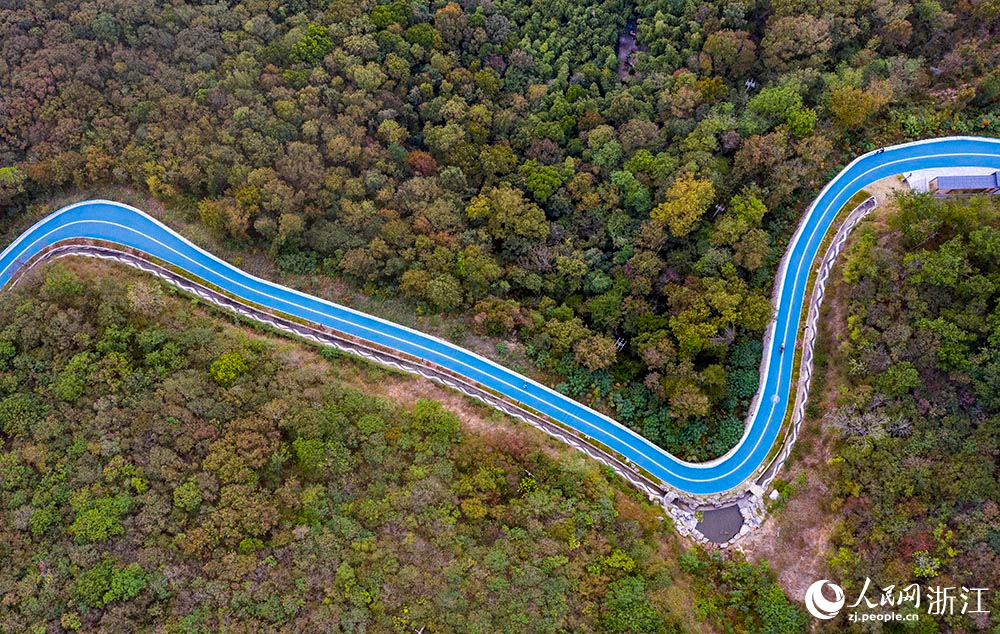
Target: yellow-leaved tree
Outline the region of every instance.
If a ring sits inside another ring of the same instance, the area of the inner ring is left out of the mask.
[[[652,219],[666,225],[672,235],[676,237],[687,236],[707,210],[715,195],[714,187],[709,180],[700,178],[689,172],[685,172],[679,176],[669,188],[666,194],[666,200],[655,207],[651,212]]]

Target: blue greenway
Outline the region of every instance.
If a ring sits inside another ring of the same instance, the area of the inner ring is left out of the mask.
[[[84,238],[99,239],[141,250],[248,301],[316,323],[447,368],[553,418],[612,449],[679,492],[696,495],[720,494],[740,487],[762,467],[777,437],[791,397],[793,356],[808,276],[823,238],[841,207],[857,192],[878,179],[915,170],[963,166],[1000,169],[1000,139],[950,137],[905,144],[857,158],[828,183],[809,209],[790,243],[776,280],[777,309],[770,327],[773,335],[764,353],[762,381],[741,442],[720,459],[698,464],[682,461],[612,419],[478,355],[431,336],[249,275],[198,247],[143,212],[119,203],[100,200],[80,202],[63,208],[39,221],[0,254],[0,284],[6,285],[20,266],[38,252],[61,241]]]

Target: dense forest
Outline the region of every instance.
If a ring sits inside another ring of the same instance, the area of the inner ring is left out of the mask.
[[[939,624],[948,631],[997,631],[1000,620],[1000,500],[1000,199],[983,197],[969,201],[946,201],[910,194],[900,200],[900,209],[886,226],[861,228],[843,268],[843,292],[847,318],[840,344],[830,348],[826,362],[836,369],[836,408],[821,419],[837,436],[829,479],[838,526],[833,535],[832,573],[843,579],[853,602],[867,576],[880,586],[916,582],[929,585],[992,589],[985,596],[992,614],[943,618]],[[937,631],[933,623],[925,623],[923,631]]]
[[[804,205],[848,158],[883,144],[944,134],[1000,135],[1000,0],[580,0],[306,0],[222,3],[12,0],[0,5],[0,230],[14,230],[57,201],[113,193],[155,199],[204,243],[238,261],[266,258],[275,277],[348,285],[372,303],[404,301],[407,313],[439,316],[482,338],[557,388],[605,411],[685,459],[720,455],[737,441],[754,391],[775,268]],[[239,323],[138,274],[78,261],[47,266],[0,305],[0,632],[110,631],[635,632],[801,632],[811,622],[786,599],[767,565],[683,545],[669,521],[604,468],[497,413],[480,429],[434,400],[400,401],[374,387],[412,380]],[[836,517],[829,573],[855,597],[864,580],[1000,588],[1000,207],[995,200],[942,201],[908,195],[889,224],[868,224],[852,241],[835,294],[848,319],[817,361],[833,369],[835,402],[822,424],[834,434],[822,508]],[[976,631],[999,626],[994,615],[923,619],[909,631]],[[615,46],[633,23],[636,53],[623,60]]]
[[[560,390],[594,404],[684,458],[703,459],[725,452],[742,434],[742,417],[755,385],[774,269],[803,204],[847,157],[881,143],[946,133],[1000,134],[998,0],[769,1],[467,0],[462,3],[352,0],[158,4],[151,1],[53,2],[21,0],[0,6],[0,204],[10,215],[51,196],[118,186],[149,193],[207,227],[227,247],[267,252],[282,272],[335,276],[376,297],[405,297],[415,311],[453,314],[476,332],[515,345]],[[616,57],[615,42],[629,19],[635,19],[638,52],[624,63]]]
[[[368,395],[371,384],[416,381],[355,360],[319,351],[217,314],[142,275],[109,265],[76,261],[45,268],[0,303],[0,427],[0,632],[155,631],[176,633],[301,631],[392,632],[591,632],[652,634],[689,631],[798,632],[805,615],[787,601],[767,567],[682,546],[668,519],[607,469],[540,433],[492,412],[491,426],[472,431],[436,401],[418,400],[410,406]]]

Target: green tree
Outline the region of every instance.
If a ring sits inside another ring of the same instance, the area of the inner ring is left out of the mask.
[[[463,291],[460,283],[451,274],[445,274],[432,278],[427,284],[426,291],[428,300],[437,310],[445,312],[453,310],[462,305],[463,301]]]
[[[768,21],[766,33],[761,44],[764,62],[772,71],[780,73],[796,68],[823,66],[833,45],[830,21],[824,18],[818,18],[806,13],[797,15],[774,17]]]
[[[0,399],[0,429],[9,436],[20,437],[26,435],[29,429],[41,419],[45,412],[45,405],[32,395],[19,392]]]
[[[194,480],[189,479],[174,489],[173,496],[173,502],[176,507],[187,512],[192,512],[198,509],[202,502],[202,497],[200,488]]]
[[[513,238],[521,238],[533,242],[538,242],[548,237],[549,229],[544,212],[535,204],[524,199],[523,192],[504,183],[499,187],[490,187],[487,192],[472,199],[465,210],[470,220],[483,222],[490,235],[497,240],[509,240]]]
[[[292,46],[291,55],[293,61],[309,64],[315,64],[322,60],[333,49],[334,45],[326,27],[320,24],[311,23],[307,26],[305,34]]]
[[[409,42],[420,46],[427,51],[442,48],[444,41],[440,33],[431,25],[427,23],[419,23],[407,28],[404,34],[404,38]]]
[[[77,574],[69,588],[70,594],[73,599],[86,607],[102,607],[104,603],[104,596],[111,591],[111,579],[114,567],[114,561],[106,557],[102,562],[91,568]]]
[[[860,88],[848,85],[842,85],[831,88],[827,100],[827,106],[833,116],[835,124],[843,129],[848,130],[858,129],[865,125],[867,121],[887,104],[891,96],[891,90],[886,86],[878,85],[867,88]]]
[[[801,95],[792,87],[787,85],[764,88],[749,101],[740,126],[749,134],[763,134],[773,129],[776,125],[784,123],[792,133],[799,137],[805,136],[811,132],[817,120],[816,111],[804,107]]]
[[[880,391],[892,396],[902,396],[908,393],[913,389],[919,387],[921,383],[919,372],[913,364],[907,361],[904,361],[893,365],[886,369],[877,379],[877,385]]]
[[[651,217],[656,221],[664,223],[673,235],[680,238],[691,232],[697,223],[705,213],[715,196],[715,189],[710,180],[696,177],[693,173],[686,172],[680,175],[669,188],[666,193],[666,200],[655,207],[651,213]]]
[[[75,518],[69,529],[70,534],[74,535],[79,543],[92,543],[106,540],[112,537],[120,535],[125,531],[121,519],[132,509],[133,501],[129,495],[123,494],[93,498],[85,491],[80,497],[72,502],[76,514]]]
[[[53,387],[53,395],[58,399],[69,402],[74,402],[82,395],[87,385],[88,377],[95,360],[94,355],[88,352],[82,352],[75,355],[60,373]]]
[[[552,319],[545,324],[545,331],[549,338],[552,353],[557,357],[569,351],[579,342],[591,334],[580,318],[575,317],[567,320]]]
[[[730,78],[737,79],[744,77],[748,72],[756,60],[756,46],[747,31],[723,29],[708,35],[702,49],[703,55],[707,56],[707,60],[703,60],[702,66],[707,66],[710,71]]]
[[[116,567],[112,573],[109,590],[103,595],[102,600],[105,605],[114,601],[126,601],[137,596],[147,586],[147,576],[142,567],[136,562],[121,568]]]
[[[561,187],[563,179],[560,171],[551,165],[540,165],[533,160],[523,164],[519,171],[524,176],[526,188],[539,203],[544,203]]]
[[[373,23],[380,28],[384,28],[393,24],[397,24],[404,27],[408,26],[412,12],[409,0],[396,0],[386,4],[378,4],[373,7],[371,13],[371,18]]]
[[[574,347],[576,361],[591,370],[597,370],[609,367],[614,363],[617,350],[615,341],[609,337],[601,335],[592,335],[576,343]]]
[[[113,43],[118,41],[121,35],[121,27],[114,15],[102,12],[100,13],[92,20],[90,25],[91,29],[98,40],[107,43]]]
[[[17,196],[25,191],[25,184],[28,178],[18,166],[7,166],[5,167],[0,167],[0,204],[7,204]]]
[[[112,558],[106,557],[99,564],[78,574],[70,585],[70,595],[85,607],[102,607],[115,601],[126,601],[135,597],[147,586],[147,576],[142,567],[136,562],[123,567],[117,566]]]

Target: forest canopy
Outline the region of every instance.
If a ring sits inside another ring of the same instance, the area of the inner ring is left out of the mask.
[[[944,0],[804,3],[758,0],[737,2],[489,0],[418,3],[409,0],[161,5],[151,1],[86,4],[29,0],[0,7],[0,202],[11,214],[54,195],[122,186],[148,193],[200,222],[229,247],[266,251],[283,273],[340,277],[369,293],[405,297],[416,311],[451,313],[479,334],[515,343],[560,390],[598,406],[683,458],[702,459],[721,454],[736,442],[752,394],[775,265],[805,202],[846,158],[882,143],[948,133],[1000,133],[997,3]],[[625,63],[615,53],[627,21],[635,20],[637,53]]]
[[[830,568],[850,594],[859,592],[866,578],[939,586],[995,588],[1000,582],[1000,462],[1000,355],[1000,200],[993,196],[953,201],[908,194],[898,199],[899,210],[885,223],[861,225],[848,252],[836,293],[842,295],[844,316],[820,354],[836,381],[828,412],[816,415],[833,439],[827,481],[836,522],[831,541]],[[990,613],[938,617],[941,631],[983,631],[997,627],[1000,599],[993,592],[983,598]]]
[[[745,632],[764,627],[793,634],[804,617],[783,595],[768,567],[683,549],[669,519],[610,470],[536,430],[457,398],[466,419],[485,417],[477,427],[437,401],[415,397],[407,403],[370,393],[395,385],[395,395],[411,392],[418,380],[233,321],[141,274],[110,265],[67,261],[40,269],[0,302],[0,543],[3,631],[159,631],[185,633],[229,631],[514,632],[675,633],[731,619]],[[684,607],[698,603],[714,607],[697,612]]]

